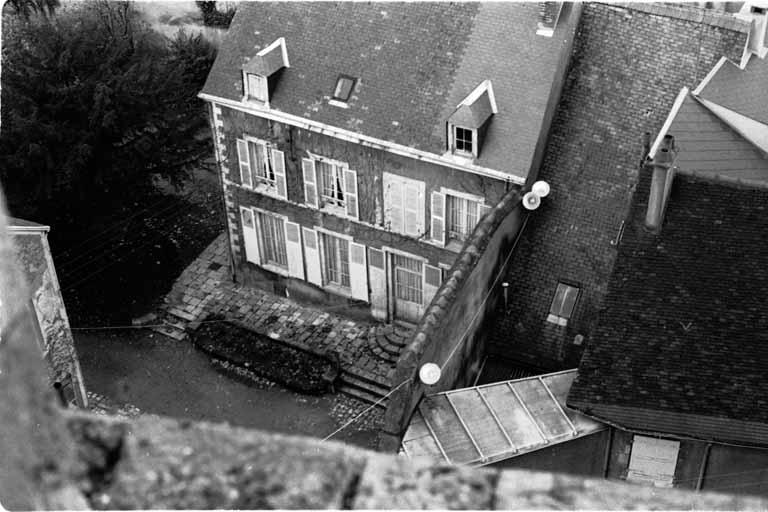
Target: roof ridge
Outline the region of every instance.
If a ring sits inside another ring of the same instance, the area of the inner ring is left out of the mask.
[[[743,113],[735,111],[716,102],[694,94],[690,94],[696,102],[702,106],[719,120],[727,126],[742,139],[747,142],[762,155],[766,156],[766,149],[756,143],[753,136],[745,133],[713,108],[709,105],[711,104],[731,113],[768,128],[768,125]]]
[[[706,24],[740,32],[748,33],[750,29],[750,22],[737,18],[730,13],[721,12],[708,9],[692,4],[668,4],[657,2],[614,2],[599,0],[596,2],[615,7],[634,10],[651,14]]]
[[[721,174],[712,174],[705,172],[676,168],[675,174],[685,176],[691,178],[695,181],[704,182],[726,186],[733,188],[756,190],[764,190],[768,191],[768,183],[764,180],[754,180],[729,176]]]

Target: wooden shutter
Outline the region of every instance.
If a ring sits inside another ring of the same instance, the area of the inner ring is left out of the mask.
[[[635,435],[633,439],[627,476],[627,480],[650,483],[658,487],[673,487],[680,442],[675,440],[667,440]]]
[[[258,265],[260,264],[258,238],[254,213],[252,209],[240,206],[241,218],[241,223],[243,235],[243,240],[245,251],[246,260]]]
[[[424,221],[424,209],[422,188],[418,182],[410,181],[404,181],[404,199],[403,203],[404,219],[404,232],[408,235],[417,236],[423,233]]]
[[[368,266],[370,289],[370,295],[371,313],[374,318],[385,321],[387,318],[387,288],[385,264],[385,254],[383,251],[370,247],[368,249]]]
[[[424,282],[423,303],[425,308],[430,304],[442,282],[442,270],[443,269],[426,264],[424,266]]]
[[[237,139],[237,150],[240,170],[241,184],[249,188],[253,186],[250,166],[250,162],[247,142],[242,139]]]
[[[286,175],[285,170],[284,154],[281,150],[273,149],[271,151],[276,183],[277,195],[283,199],[287,199]]]
[[[301,245],[300,228],[299,224],[287,221],[284,223],[285,229],[286,245],[288,268],[289,274],[293,277],[304,279],[304,273],[303,254]]]
[[[306,268],[306,280],[321,287],[322,285],[321,268],[318,236],[315,230],[306,228],[302,228],[304,243],[304,248]]]
[[[434,242],[437,242],[443,245],[445,244],[445,195],[438,192],[432,192],[431,197],[431,237]]]
[[[368,291],[368,282],[366,260],[366,248],[364,245],[350,242],[350,263],[349,261],[351,291],[353,298],[369,302]]]
[[[347,169],[344,169],[345,196],[346,212],[347,217],[358,219],[359,215],[358,195],[357,176],[356,171]]]
[[[384,206],[388,207],[389,215],[389,230],[400,233],[404,233],[404,223],[403,198],[402,185],[400,181],[393,179],[389,180],[389,204]]]
[[[316,177],[315,164],[314,160],[308,159],[302,159],[302,170],[304,186],[305,203],[315,208],[318,208],[317,182]]]

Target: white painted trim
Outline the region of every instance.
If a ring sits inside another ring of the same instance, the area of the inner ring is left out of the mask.
[[[284,37],[280,37],[272,43],[260,51],[255,55],[262,56],[266,55],[279,45],[281,48],[281,55],[283,62],[284,67],[290,67],[288,58],[286,45]]]
[[[678,94],[667,118],[652,146],[648,155],[649,158],[654,158],[655,154],[659,147],[664,137],[667,133],[689,91],[688,87],[683,87]]]
[[[447,167],[514,184],[521,185],[525,184],[526,178],[510,174],[497,170],[475,165],[470,162],[462,163],[447,159],[440,155],[361,134],[272,109],[267,105],[251,102],[239,102],[200,92],[197,96],[204,101],[215,102],[230,108],[318,133],[323,134],[343,140],[386,151],[395,154]]]
[[[319,233],[321,232],[338,238],[345,239],[351,242],[354,242],[354,238],[350,235],[345,234],[336,232],[320,226],[314,226],[312,229]]]
[[[349,107],[348,103],[338,100],[334,99],[330,99],[327,104],[334,106],[346,109],[350,108]]]
[[[423,256],[417,255],[404,251],[387,246],[382,246],[381,249],[382,251],[387,252],[391,254],[395,254],[416,260],[420,261],[427,264],[429,263],[429,260]]]
[[[50,226],[22,226],[6,225],[6,231],[11,232],[25,234],[33,234],[46,233],[50,231]]]
[[[317,154],[307,150],[306,152],[309,157],[314,160],[327,163],[341,167],[345,169],[349,169],[349,165],[348,162],[341,161],[337,160]]]
[[[447,188],[448,187],[441,187],[439,192],[445,195],[449,195],[460,198],[473,201],[481,204],[485,204],[485,199],[484,197],[466,193]]]
[[[471,106],[487,89],[493,113],[498,113],[498,108],[496,103],[491,80],[485,80],[474,89],[465,99],[461,101],[457,107],[458,108],[464,105]]]
[[[699,84],[692,92],[693,95],[699,95],[701,92],[708,84],[711,80],[717,73],[726,61],[730,60],[726,57],[721,57],[720,59]]]

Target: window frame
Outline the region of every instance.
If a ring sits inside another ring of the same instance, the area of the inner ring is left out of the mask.
[[[249,159],[249,165],[251,174],[252,190],[259,192],[280,197],[277,193],[277,176],[272,151],[276,146],[268,141],[244,134],[243,139],[246,141]],[[258,162],[253,157],[257,153],[257,149],[252,150],[252,144],[257,147],[261,146],[263,150],[261,157],[268,167],[265,171],[265,177],[257,173]],[[270,173],[272,176],[271,180],[269,177]]]
[[[322,286],[338,294],[351,297],[352,296],[351,251],[351,244],[354,243],[353,237],[328,230],[315,225],[314,229],[318,235],[317,239],[320,262],[320,270]],[[342,240],[347,244],[347,274],[349,281],[349,285],[345,286],[336,282],[330,281],[327,277],[326,244],[326,237],[330,237]]]
[[[320,157],[315,159],[315,167],[319,209],[343,210],[346,215],[346,184],[345,171],[350,169],[346,163]],[[337,195],[340,193],[344,198],[340,200],[326,195],[324,178],[322,166],[330,166],[334,181],[333,186]]]
[[[573,316],[576,309],[577,304],[582,292],[582,288],[580,284],[569,280],[559,279],[556,286],[550,305],[547,321],[565,327]],[[565,307],[569,289],[576,289],[576,294],[569,311],[565,314],[561,314],[566,312],[562,310]],[[559,294],[558,292],[561,286],[566,287],[559,305],[557,309],[555,308],[557,299]]]
[[[346,104],[351,97],[357,83],[357,79],[349,75],[344,74],[340,74],[337,78],[335,83],[333,92],[332,96],[332,100],[338,102]],[[344,96],[338,95],[339,90],[343,81],[347,80],[351,83],[348,93]]]
[[[485,205],[485,198],[483,197],[454,190],[443,187],[438,191],[445,196],[444,219],[445,245],[454,244],[463,244],[476,227],[483,215],[483,208]],[[449,226],[452,216],[449,210],[449,196],[466,201],[471,201],[477,204],[477,209],[475,223],[471,226],[467,225],[467,232],[462,239],[449,237],[450,231]]]
[[[268,81],[268,77],[254,73],[243,71],[246,88],[245,91],[245,96],[248,101],[256,101],[267,104],[269,100]],[[259,78],[258,87],[256,87],[257,91],[257,95],[252,95],[252,84],[251,77]]]
[[[290,276],[289,267],[288,242],[286,232],[286,223],[290,221],[287,216],[270,211],[255,207],[250,207],[254,213],[254,219],[258,243],[259,262],[259,266],[281,275]],[[267,245],[264,233],[264,228],[261,217],[262,215],[281,220],[282,229],[281,231],[286,261],[285,265],[273,262],[267,261],[265,254],[265,249]]]
[[[451,123],[449,123],[450,143],[450,152],[454,155],[472,158],[478,156],[478,131],[475,129],[471,129]],[[458,148],[458,130],[462,130],[470,134],[470,138],[469,142],[471,146],[469,150]]]

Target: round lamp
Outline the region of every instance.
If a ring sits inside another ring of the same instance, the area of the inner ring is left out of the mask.
[[[433,385],[438,382],[441,376],[441,369],[437,364],[433,363],[425,363],[420,369],[419,373],[419,377],[422,382],[427,385]]]
[[[549,184],[545,181],[536,181],[532,186],[532,192],[533,192],[540,197],[545,197],[549,194],[550,190]]]

